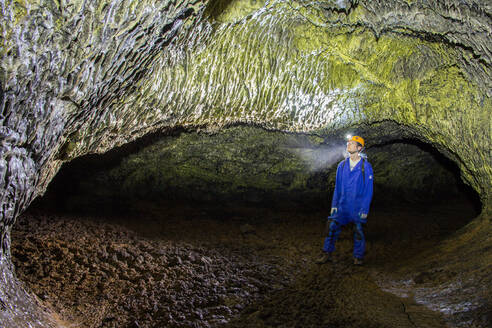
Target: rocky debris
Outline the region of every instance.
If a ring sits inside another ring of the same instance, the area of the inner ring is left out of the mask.
[[[248,304],[275,289],[278,284],[275,279],[287,283],[290,279],[287,274],[267,261],[262,261],[253,253],[239,248],[207,247],[181,242],[141,238],[133,232],[117,225],[99,223],[92,220],[64,217],[28,216],[19,221],[14,243],[16,268],[18,274],[41,299],[52,305],[54,309],[69,320],[91,327],[126,327],[134,324],[140,327],[209,327],[225,323]]]
[[[424,284],[427,290],[443,291],[453,278],[452,271],[418,267],[421,251],[435,246],[443,233],[463,225],[463,212],[450,208],[454,216],[443,210],[427,209],[427,216],[416,215],[421,209],[398,209],[399,218],[395,219],[393,210],[380,211],[374,210],[367,230],[368,250],[365,267],[354,267],[351,260],[352,230],[348,228],[342,231],[333,263],[324,266],[313,263],[321,247],[323,227],[319,220],[326,213],[298,214],[274,211],[237,211],[235,221],[204,217],[204,213],[219,214],[219,209],[175,208],[161,208],[159,220],[149,215],[129,217],[83,217],[70,215],[24,214],[13,231],[13,257],[18,276],[42,301],[69,322],[86,327],[287,327],[408,327],[444,327],[443,317],[408,298],[400,298],[384,291],[384,281],[394,274],[395,267],[405,267],[420,283],[414,290]],[[451,314],[446,320],[455,323],[470,319],[479,327],[486,327],[487,310]],[[263,218],[253,223],[246,223],[250,217]],[[448,295],[461,302],[459,293]],[[416,264],[408,265],[407,259],[415,258]],[[484,285],[490,282],[488,277],[482,276]],[[243,233],[252,229],[254,233]]]

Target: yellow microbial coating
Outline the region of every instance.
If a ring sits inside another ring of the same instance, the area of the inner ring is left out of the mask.
[[[236,22],[251,14],[261,8],[265,6],[266,0],[235,0],[229,1],[223,0],[219,0],[212,3],[208,9],[206,13],[208,16],[212,16],[217,22],[224,23]]]
[[[186,65],[185,78],[182,82],[190,86],[185,90],[194,90],[201,82],[202,95],[213,95],[218,86],[211,81],[221,81],[219,90],[226,90],[228,85],[236,91],[211,98],[218,104],[211,106],[215,112],[202,112],[211,118],[226,115],[223,108],[230,108],[235,101],[243,110],[250,100],[257,114],[255,118],[278,118],[278,116],[264,116],[260,114],[278,106],[277,99],[286,97],[295,86],[303,88],[302,94],[311,94],[322,91],[326,94],[331,90],[353,88],[362,86],[367,90],[376,88],[383,101],[386,94],[392,97],[384,101],[403,109],[405,119],[416,120],[415,106],[420,86],[419,79],[436,69],[432,67],[423,67],[422,71],[409,77],[404,75],[420,67],[410,67],[404,70],[402,75],[395,71],[395,67],[405,58],[422,57],[418,48],[423,42],[410,38],[403,40],[390,37],[383,37],[378,40],[368,31],[350,35],[329,33],[318,29],[312,29],[315,33],[309,34],[310,39],[301,33],[282,30],[284,42],[280,44],[274,35],[266,35],[251,22],[243,23],[219,32],[204,50],[190,55]],[[432,56],[442,57],[433,45],[426,45]],[[315,43],[318,52],[306,53],[304,47]],[[447,63],[449,56],[437,60],[446,66],[454,63]],[[171,80],[161,77],[159,84]],[[238,111],[231,111],[229,115],[236,115]],[[405,65],[413,65],[410,59]],[[284,119],[289,120],[293,117],[289,115]],[[247,28],[248,33],[240,33]],[[226,106],[219,104],[225,100]],[[239,100],[245,96],[244,102]],[[278,115],[284,115],[281,110]]]
[[[395,34],[386,34],[376,37],[373,31],[363,27],[320,27],[307,20],[290,7],[272,4],[273,6],[230,24],[216,24],[199,46],[187,48],[181,60],[177,60],[169,53],[163,52],[152,65],[152,74],[138,82],[137,90],[130,98],[122,99],[114,108],[125,108],[119,115],[146,121],[158,121],[170,124],[222,126],[236,122],[256,123],[271,128],[305,132],[384,120],[390,120],[407,127],[444,151],[454,155],[457,162],[467,157],[466,164],[459,164],[464,176],[469,180],[473,179],[471,172],[484,171],[478,175],[483,178],[492,176],[482,153],[473,150],[474,132],[490,137],[490,102],[463,73],[457,62],[455,50],[441,44]],[[250,2],[235,2],[220,13],[231,12]],[[490,141],[479,140],[481,146],[490,147]],[[139,113],[128,114],[131,108],[140,108]],[[481,186],[490,186],[490,181],[481,181]],[[355,15],[361,15],[362,11],[355,10]],[[479,183],[473,182],[477,190]]]
[[[25,17],[26,16],[28,12],[28,7],[27,9],[28,3],[25,1],[13,1],[12,6],[13,4],[13,8],[14,16],[13,25],[17,25],[21,19]]]
[[[25,1],[13,0],[1,11],[2,15],[0,17],[1,21],[0,26],[0,35],[3,40],[3,44],[1,44],[0,51],[0,56],[3,56],[9,52],[12,48],[15,41],[11,40],[12,34],[13,29],[19,25],[29,13],[30,9],[33,7],[37,7],[40,1]]]

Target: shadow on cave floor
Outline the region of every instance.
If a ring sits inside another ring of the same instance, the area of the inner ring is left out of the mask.
[[[342,231],[333,263],[322,265],[313,263],[321,249],[325,212],[300,213],[268,209],[193,207],[175,204],[171,205],[139,204],[143,212],[122,217],[87,217],[64,214],[48,214],[31,210],[18,219],[12,233],[12,254],[18,277],[46,304],[50,306],[66,320],[82,327],[444,327],[448,324],[487,327],[491,321],[490,313],[480,307],[446,315],[446,311],[432,311],[420,304],[418,292],[423,289],[438,294],[448,287],[445,283],[460,273],[437,267],[427,272],[418,266],[420,255],[439,246],[439,242],[468,223],[475,214],[473,205],[462,198],[432,206],[374,207],[367,228],[368,249],[365,266],[355,267],[351,264],[352,230],[349,226]],[[483,302],[490,301],[490,295],[481,295]],[[447,297],[433,302],[447,303]]]

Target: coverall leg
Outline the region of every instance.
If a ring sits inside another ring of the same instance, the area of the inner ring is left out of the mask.
[[[363,230],[363,226],[358,219],[349,219],[345,217],[338,217],[340,218],[333,219],[331,223],[330,223],[328,236],[325,239],[323,247],[323,251],[327,253],[332,253],[335,249],[335,245],[341,231],[342,227],[351,222],[354,223],[354,238],[353,257],[360,259],[363,259],[365,252],[365,238]]]
[[[353,256],[354,258],[363,259],[365,251],[365,238],[363,230],[363,225],[358,221],[360,220],[355,220],[354,223],[354,241]]]
[[[339,217],[337,218],[332,220],[332,222],[330,223],[328,236],[325,239],[323,247],[323,251],[327,253],[332,253],[335,249],[335,245],[340,233],[342,227],[348,223],[347,219],[343,217]]]

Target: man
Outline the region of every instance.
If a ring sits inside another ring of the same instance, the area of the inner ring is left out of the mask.
[[[343,226],[349,223],[354,223],[354,243],[353,256],[355,265],[362,265],[365,251],[365,239],[362,225],[366,223],[373,192],[373,172],[372,167],[366,158],[361,157],[361,152],[364,148],[364,139],[359,136],[353,136],[348,140],[346,149],[350,156],[342,161],[337,168],[335,188],[332,201],[332,206],[329,221],[328,234],[324,242],[323,250],[323,254],[316,262],[320,264],[325,263],[332,260],[332,253],[335,249],[335,244],[338,237]]]

